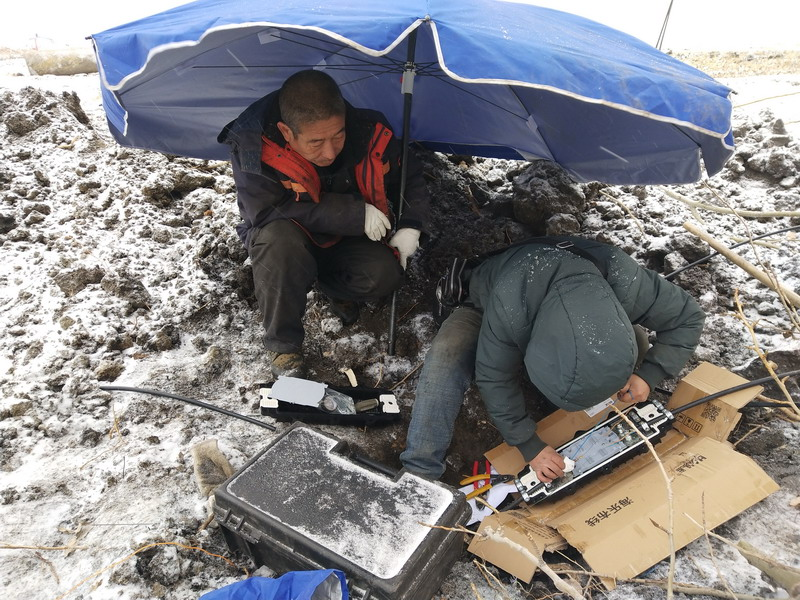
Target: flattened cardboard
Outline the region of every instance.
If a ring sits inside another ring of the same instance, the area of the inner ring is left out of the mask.
[[[592,570],[610,577],[603,582],[611,588],[615,578],[633,577],[670,555],[667,534],[652,522],[666,529],[669,525],[669,505],[665,482],[660,468],[649,452],[622,464],[609,474],[592,481],[565,498],[487,517],[481,524],[478,534],[487,529],[509,535],[514,544],[505,544],[475,536],[468,547],[470,551],[525,581],[529,581],[536,569],[534,557],[548,544],[556,544],[559,537],[580,551]],[[655,448],[672,480],[674,514],[673,533],[676,550],[703,535],[703,523],[708,530],[718,526],[778,489],[777,485],[749,458],[737,452],[726,441],[739,419],[738,410],[758,394],[761,389],[754,387],[721,397],[712,409],[703,411],[703,405],[685,411],[690,416],[665,435]],[[681,382],[667,405],[675,408],[702,397],[745,382],[742,378],[709,363],[703,363]],[[591,419],[583,413],[556,412],[539,422],[537,433],[552,446],[559,446],[606,417],[610,409]],[[516,448],[503,444],[485,453],[497,471],[506,474],[517,474],[526,464]],[[536,527],[523,527],[506,516],[515,513]],[[521,545],[525,551],[512,549],[515,544]]]
[[[666,483],[658,463],[652,461],[610,488],[549,522],[580,552],[593,571],[619,579],[634,577],[656,563],[669,556],[669,508]],[[707,529],[713,529],[777,490],[778,486],[748,457],[734,451],[729,444],[709,438],[689,438],[661,460],[671,480],[674,522],[672,528],[675,548],[680,549],[703,534],[703,523]]]
[[[726,440],[742,416],[738,411],[751,400],[763,391],[763,387],[757,386],[735,392],[697,406],[678,414],[674,427],[688,436],[696,436],[700,435],[722,441]],[[747,380],[713,364],[704,361],[678,384],[667,405],[667,409],[674,410],[688,403],[721,390],[746,383]]]
[[[491,538],[482,538],[479,544],[470,544],[470,551],[522,580],[530,581],[536,571],[538,565],[533,555],[540,556],[543,551],[551,552],[565,548],[567,544],[563,537],[553,528],[540,524],[526,517],[525,509],[518,511],[512,511],[495,514],[489,527],[481,526],[480,530],[483,534],[492,533]]]

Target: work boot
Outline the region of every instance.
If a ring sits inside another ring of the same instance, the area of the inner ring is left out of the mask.
[[[360,313],[360,308],[358,303],[354,301],[339,300],[331,299],[330,302],[330,308],[334,315],[340,318],[344,326],[348,326],[353,324],[358,320]]]
[[[304,358],[301,353],[278,353],[270,350],[268,357],[271,362],[271,370],[272,376],[276,379],[281,376],[304,378],[306,373]]]

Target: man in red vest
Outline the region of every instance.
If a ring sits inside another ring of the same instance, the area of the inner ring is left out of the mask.
[[[220,133],[218,140],[231,146],[231,161],[242,221],[236,228],[251,257],[256,296],[263,318],[265,348],[269,351],[273,376],[306,374],[302,350],[304,331],[302,321],[306,306],[306,295],[314,283],[331,301],[331,309],[347,326],[358,319],[360,302],[377,300],[391,294],[402,282],[407,260],[416,250],[428,219],[429,199],[418,160],[409,152],[402,218],[395,222],[392,208],[399,194],[402,150],[383,115],[377,111],[355,108],[345,101],[336,82],[322,71],[306,70],[291,75],[278,90],[253,103]]]

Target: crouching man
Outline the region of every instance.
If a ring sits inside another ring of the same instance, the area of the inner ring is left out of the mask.
[[[278,90],[253,103],[221,132],[217,141],[231,145],[231,161],[242,221],[236,228],[251,257],[256,297],[263,317],[264,345],[268,351],[273,376],[306,374],[302,348],[304,333],[302,321],[306,308],[306,295],[314,283],[330,298],[332,311],[347,325],[357,321],[360,301],[374,301],[389,295],[401,285],[407,260],[417,249],[428,219],[429,201],[419,162],[409,153],[403,216],[393,224],[392,206],[400,191],[401,149],[384,116],[377,111],[355,108],[345,101],[336,82],[322,71],[306,70],[291,75]]]
[[[555,406],[570,411],[585,410],[616,394],[622,401],[636,403],[646,400],[652,388],[668,377],[675,377],[689,360],[700,339],[705,316],[696,301],[682,289],[642,267],[621,250],[595,241],[566,237],[550,243],[523,243],[485,260],[471,272],[467,300],[444,321],[427,354],[417,388],[405,450],[399,458],[409,471],[434,479],[442,476],[456,418],[473,375],[489,414],[507,444],[517,447],[541,480],[547,482],[564,475],[564,459],[536,435],[536,424],[527,411],[521,385],[522,368],[536,388]],[[655,332],[655,344],[637,343],[636,324]]]

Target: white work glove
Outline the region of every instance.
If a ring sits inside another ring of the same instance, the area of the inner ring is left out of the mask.
[[[365,222],[364,231],[366,236],[373,241],[380,241],[391,227],[391,223],[387,217],[382,211],[371,204],[365,202]]]
[[[407,259],[416,252],[419,247],[420,230],[412,228],[400,228],[389,241],[388,244],[393,247],[398,251],[401,267],[406,270]]]

